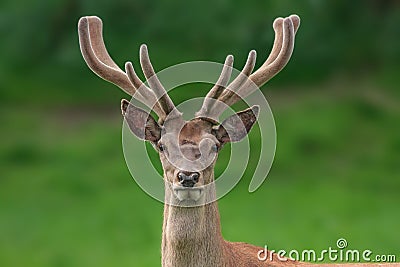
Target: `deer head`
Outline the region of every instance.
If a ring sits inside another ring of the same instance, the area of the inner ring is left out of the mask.
[[[82,17],[79,22],[79,36],[81,52],[88,66],[100,77],[116,85],[133,97],[147,106],[157,114],[158,122],[148,112],[133,105],[127,100],[122,100],[121,107],[123,115],[132,133],[141,139],[151,142],[159,154],[163,168],[166,188],[166,201],[171,204],[187,206],[198,205],[215,197],[215,189],[211,186],[214,180],[214,166],[219,152],[227,142],[238,142],[244,138],[256,122],[259,108],[254,106],[230,116],[221,123],[218,122],[219,115],[227,108],[256,90],[284,68],[291,56],[294,45],[295,34],[299,26],[300,21],[298,16],[294,15],[286,18],[279,18],[274,21],[275,40],[271,53],[268,58],[258,70],[253,72],[256,59],[256,52],[251,50],[242,72],[229,84],[233,63],[233,56],[227,56],[219,79],[204,99],[203,105],[192,120],[185,121],[181,113],[177,110],[157,76],[150,61],[146,45],[140,46],[140,63],[148,85],[142,82],[137,76],[131,63],[127,61],[124,72],[116,65],[107,52],[102,35],[102,21],[97,17]]]

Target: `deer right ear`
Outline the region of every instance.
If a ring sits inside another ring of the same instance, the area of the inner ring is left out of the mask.
[[[140,138],[140,139],[150,141],[156,144],[161,137],[161,128],[152,116],[147,112],[133,105],[127,100],[123,99],[121,102],[121,108],[122,114],[126,120],[129,127],[133,134]]]
[[[259,106],[255,105],[245,110],[232,115],[226,119],[214,130],[214,134],[218,140],[222,144],[230,142],[237,142],[243,139],[248,133],[252,127],[255,123],[257,119],[259,111]]]

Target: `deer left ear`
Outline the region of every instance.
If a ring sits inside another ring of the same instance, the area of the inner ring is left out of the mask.
[[[121,102],[121,109],[122,113],[126,120],[129,127],[133,134],[135,134],[138,138],[152,142],[156,144],[161,137],[161,128],[152,116],[147,112],[133,105],[127,100],[123,99]]]
[[[229,142],[237,142],[243,139],[248,133],[256,121],[258,116],[259,110],[259,106],[252,106],[252,107],[232,115],[226,119],[214,130],[214,134],[219,141],[223,144]]]

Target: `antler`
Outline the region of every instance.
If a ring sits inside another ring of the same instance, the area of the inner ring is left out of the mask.
[[[105,80],[115,84],[127,93],[154,110],[159,117],[160,121],[164,121],[166,117],[176,108],[156,75],[149,58],[147,46],[143,44],[140,48],[140,61],[143,72],[148,82],[149,88],[142,82],[135,72],[131,62],[125,63],[125,73],[117,66],[108,53],[103,40],[102,31],[102,22],[100,18],[93,16],[83,17],[79,20],[78,27],[80,47],[82,54],[87,64],[92,71]]]
[[[213,120],[217,120],[219,115],[222,113],[226,106],[230,106],[252,93],[267,82],[284,68],[288,62],[293,52],[295,36],[300,24],[300,18],[296,15],[292,15],[286,18],[278,18],[274,21],[273,26],[275,33],[275,38],[273,47],[269,56],[262,66],[256,71],[252,73],[255,64],[256,54],[254,50],[250,51],[245,65],[240,74],[227,86],[224,81],[229,79],[231,74],[233,58],[228,62],[228,57],[225,63],[221,75],[216,84],[207,95],[201,109],[196,113],[196,117],[201,117]]]

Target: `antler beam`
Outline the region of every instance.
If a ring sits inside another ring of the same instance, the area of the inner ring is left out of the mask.
[[[87,16],[80,19],[78,25],[80,48],[83,56],[90,69],[103,79],[116,85],[127,93],[154,110],[159,117],[160,121],[164,121],[166,117],[176,108],[156,75],[149,58],[147,47],[143,44],[140,49],[140,61],[142,69],[149,84],[149,88],[141,81],[135,72],[131,62],[125,64],[126,73],[122,71],[109,55],[104,43],[102,33],[102,22],[100,18],[93,16]]]
[[[249,95],[267,82],[284,68],[288,62],[292,54],[294,46],[295,36],[300,24],[300,18],[296,15],[292,15],[286,18],[278,18],[274,21],[273,26],[275,33],[275,38],[273,47],[269,56],[262,66],[252,74],[256,57],[256,53],[254,50],[250,51],[248,58],[244,67],[240,74],[227,86],[221,83],[219,86],[225,89],[216,97],[215,91],[214,87],[205,98],[202,108],[196,114],[197,117],[209,118],[213,120],[217,120],[219,116],[227,106],[231,106],[232,105],[241,99]],[[210,99],[217,99],[213,101],[213,105],[209,106]],[[221,77],[227,67],[224,66]],[[227,65],[230,69],[232,66]]]

